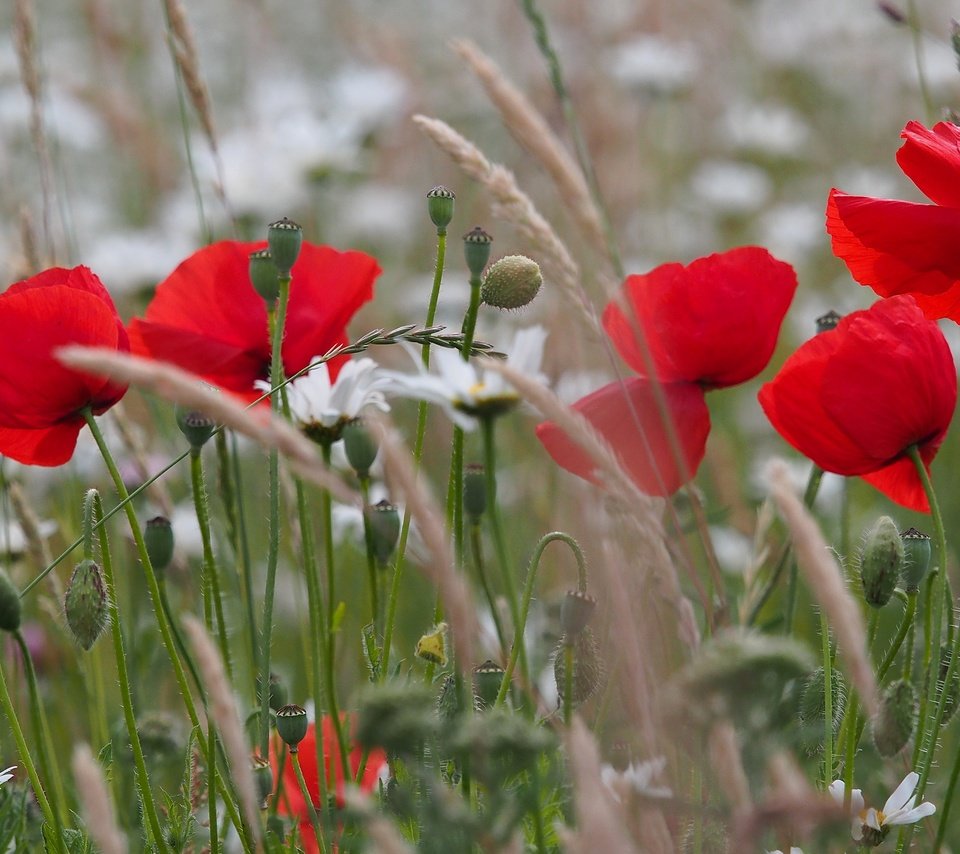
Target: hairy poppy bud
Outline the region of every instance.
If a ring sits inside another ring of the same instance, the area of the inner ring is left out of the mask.
[[[374,555],[379,565],[384,566],[388,563],[397,545],[401,526],[399,514],[396,506],[384,499],[372,507],[368,506],[365,511],[369,525],[372,544]]]
[[[478,522],[486,511],[487,501],[486,478],[484,465],[475,463],[466,465],[463,480],[463,498],[464,510],[471,522]]]
[[[866,532],[861,557],[861,576],[864,592],[864,598],[869,606],[880,609],[888,603],[899,578],[904,555],[904,545],[896,526],[891,517],[883,516]]]
[[[808,675],[802,682],[798,711],[801,738],[804,746],[811,754],[820,751],[823,745],[826,705],[826,690],[825,669],[821,666]],[[831,671],[831,709],[832,729],[835,735],[838,731],[844,714],[846,697],[842,675],[838,669],[834,668]]]
[[[268,225],[267,237],[271,256],[274,264],[279,274],[284,277],[288,277],[292,268],[298,257],[302,246],[303,236],[301,225],[285,217]]]
[[[566,637],[572,637],[583,631],[590,619],[596,607],[597,601],[593,596],[578,590],[569,590],[562,601],[560,618],[561,630]]]
[[[446,623],[441,622],[430,632],[421,637],[416,644],[416,656],[444,668],[447,662],[446,645],[446,635],[448,627]]]
[[[929,569],[931,561],[931,538],[927,535],[912,527],[901,533],[904,549],[904,554],[901,566],[901,583],[908,592],[918,590]]]
[[[268,249],[262,249],[249,254],[249,277],[254,289],[268,304],[272,305],[277,299],[279,295],[278,272],[277,268]]]
[[[4,569],[0,569],[0,629],[10,632],[14,632],[18,630],[21,623],[21,603],[18,591]]]
[[[349,463],[359,477],[369,477],[369,470],[376,458],[378,451],[378,445],[365,427],[362,420],[358,418],[347,423],[343,428],[341,435],[344,442],[344,448]]]
[[[571,699],[574,707],[579,706],[591,697],[601,687],[605,674],[605,667],[599,653],[598,646],[591,630],[588,627],[575,636],[571,645],[573,650],[573,666]],[[566,639],[562,638],[555,649],[554,673],[559,699],[563,702],[566,689]]]
[[[200,411],[190,410],[177,406],[175,410],[177,426],[194,450],[200,449],[212,436],[216,428],[216,422]]]
[[[463,236],[465,261],[471,277],[480,277],[489,259],[493,237],[480,226],[476,226]]]
[[[145,527],[144,536],[147,552],[151,565],[157,573],[162,573],[169,565],[173,557],[174,549],[174,536],[170,519],[159,515],[148,520]]]
[[[915,733],[918,713],[916,692],[909,680],[899,679],[887,685],[882,694],[878,711],[872,721],[872,733],[874,743],[879,754],[884,757],[892,757],[901,751],[909,742]]]
[[[308,721],[307,714],[304,708],[295,704],[288,704],[276,711],[276,725],[277,731],[282,740],[290,747],[291,752],[296,752],[299,744],[304,738],[308,729]]]
[[[453,217],[455,198],[455,194],[442,185],[438,185],[427,193],[428,205],[428,212],[431,220],[436,227],[439,234],[444,234]]]
[[[106,627],[108,620],[108,607],[107,594],[100,567],[92,560],[87,559],[80,562],[76,567],[72,575],[65,594],[64,609],[67,623],[75,639],[85,651],[90,649]]]
[[[500,259],[491,265],[484,278],[481,287],[481,298],[486,304],[502,309],[519,309],[529,304],[535,298],[541,287],[543,280],[539,265],[531,259],[521,255],[511,255]]]

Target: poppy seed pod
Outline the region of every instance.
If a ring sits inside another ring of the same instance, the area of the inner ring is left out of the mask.
[[[299,256],[303,241],[303,235],[302,226],[285,217],[268,225],[267,238],[269,247],[273,262],[279,274],[284,277],[289,277],[293,266]]]
[[[478,708],[485,709],[492,708],[500,691],[505,673],[504,668],[489,658],[474,669],[473,674],[474,695]]]
[[[376,459],[379,449],[377,444],[364,425],[362,419],[357,418],[347,423],[343,428],[341,434],[344,444],[344,448],[348,461],[359,477],[368,477],[370,468]]]
[[[212,436],[216,428],[216,422],[208,416],[198,410],[190,410],[177,406],[175,410],[177,424],[178,428],[194,450],[199,450]]]
[[[160,573],[168,567],[173,557],[174,551],[174,536],[170,519],[159,515],[148,520],[145,527],[144,536],[148,557],[153,568],[156,572]]]
[[[932,554],[930,537],[912,527],[901,533],[904,549],[903,559],[901,565],[901,581],[904,587],[908,592],[917,591],[921,583],[929,570]]]
[[[879,709],[872,721],[872,733],[874,744],[879,754],[886,758],[894,756],[906,747],[916,731],[918,708],[916,692],[909,680],[899,679],[887,685],[881,696]]]
[[[307,714],[304,708],[295,704],[288,704],[276,711],[276,724],[277,732],[281,738],[289,747],[291,752],[296,752],[300,743],[306,735],[308,727],[308,721]]]
[[[442,185],[438,185],[430,190],[427,194],[428,204],[428,212],[431,220],[436,227],[439,234],[444,234],[453,217],[455,198],[455,194]]]
[[[18,591],[9,577],[5,570],[0,569],[0,630],[14,632],[19,629],[21,622],[21,603]]]
[[[464,511],[471,522],[478,522],[487,510],[487,494],[485,469],[482,464],[472,463],[465,466],[463,481],[463,499]]]
[[[904,555],[904,545],[896,525],[889,516],[883,516],[866,532],[861,557],[861,577],[865,600],[872,608],[883,608],[890,599],[899,579]]]
[[[481,297],[484,303],[502,309],[519,309],[529,304],[538,294],[543,281],[539,265],[531,259],[521,255],[511,255],[500,259],[490,266],[481,284]]]
[[[370,534],[374,556],[381,567],[386,566],[396,548],[400,532],[401,523],[397,507],[385,499],[372,506],[368,506],[365,511],[370,530]]]
[[[64,611],[68,626],[75,639],[84,650],[90,650],[108,624],[108,604],[107,593],[100,567],[92,560],[87,559],[80,562],[76,567],[67,586],[64,602]]]
[[[272,305],[279,296],[278,272],[268,248],[249,253],[249,278],[254,289],[267,303]]]
[[[476,226],[463,236],[465,262],[471,277],[479,278],[482,274],[491,253],[492,236],[480,226]]]

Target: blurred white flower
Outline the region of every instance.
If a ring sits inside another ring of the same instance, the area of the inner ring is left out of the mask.
[[[477,417],[494,417],[511,409],[521,400],[518,393],[498,372],[478,369],[464,359],[458,350],[436,348],[430,357],[438,373],[421,372],[413,375],[390,371],[383,371],[392,380],[391,393],[439,404],[455,424],[465,430],[475,429]],[[543,381],[540,369],[547,332],[543,327],[535,326],[517,332],[509,349],[508,365],[519,372]]]
[[[601,780],[613,793],[619,800],[625,791],[635,793],[648,798],[672,798],[671,788],[655,784],[654,780],[662,774],[666,766],[666,757],[658,757],[646,761],[635,763],[631,762],[627,768],[622,771],[618,771],[608,764],[603,765],[601,769]]]
[[[673,42],[656,35],[642,35],[615,48],[608,63],[611,75],[623,84],[657,95],[672,95],[688,88],[699,70],[699,63],[694,45],[687,42]]]
[[[0,524],[0,554],[14,556],[23,554],[27,549],[28,545],[23,527],[17,520],[10,518]],[[58,524],[52,520],[41,520],[38,525],[38,532],[41,538],[45,540],[52,536],[58,529]]]
[[[803,854],[803,851],[799,847],[793,846],[789,850],[789,854]],[[776,850],[766,852],[766,854],[783,854],[782,849],[774,849]]]
[[[691,177],[690,185],[693,193],[708,206],[722,213],[742,214],[752,212],[766,203],[772,194],[772,183],[765,171],[754,165],[730,161],[712,161],[701,164]]]
[[[856,841],[865,840],[877,844],[886,836],[890,827],[914,823],[935,813],[937,808],[931,802],[923,802],[917,806],[915,791],[920,777],[916,772],[909,772],[886,801],[882,810],[872,808],[866,809],[861,789],[853,789],[851,793],[850,808],[851,816],[851,836]],[[829,787],[829,793],[838,804],[844,803],[845,785],[842,780],[836,780]]]
[[[809,141],[810,130],[803,118],[791,108],[775,103],[758,103],[740,102],[732,105],[726,112],[722,120],[722,133],[731,144],[742,150],[777,156],[800,155]]]
[[[5,783],[14,778],[15,775],[12,773],[18,766],[11,766],[0,772],[0,784]]]

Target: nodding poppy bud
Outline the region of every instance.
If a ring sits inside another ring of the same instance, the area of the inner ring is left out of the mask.
[[[916,692],[909,680],[899,679],[887,685],[882,694],[878,711],[872,721],[872,734],[875,747],[881,756],[888,758],[897,754],[909,743],[916,730],[918,710]]]
[[[480,226],[476,226],[464,235],[464,254],[466,265],[471,276],[479,278],[482,274],[491,253],[492,236]]]
[[[368,506],[365,511],[370,531],[370,537],[375,558],[381,567],[386,566],[397,546],[401,525],[399,514],[396,506],[384,499],[372,506]]]
[[[929,570],[931,559],[931,537],[912,527],[900,533],[904,548],[904,554],[901,566],[901,581],[905,589],[909,592],[916,592]]]
[[[267,303],[272,305],[277,299],[279,295],[278,272],[268,248],[249,253],[249,277],[254,289]]]
[[[883,516],[866,532],[861,557],[861,576],[865,600],[870,607],[881,608],[890,600],[899,578],[904,555],[904,543],[894,522],[889,516]]]
[[[487,495],[485,469],[483,465],[474,463],[466,465],[463,481],[463,498],[464,510],[471,522],[478,522],[486,511],[487,503]]]
[[[255,753],[251,758],[251,766],[260,800],[261,808],[266,808],[268,800],[273,791],[273,773],[269,761]]]
[[[169,565],[172,560],[174,552],[174,536],[170,520],[164,516],[158,515],[148,520],[145,527],[144,536],[147,552],[151,565],[157,573],[162,573]]]
[[[505,673],[504,668],[492,660],[488,659],[474,669],[473,674],[474,693],[477,705],[481,710],[492,708],[500,691]]]
[[[348,461],[359,477],[365,478],[369,476],[369,471],[377,456],[378,450],[378,445],[364,425],[362,419],[357,418],[347,423],[343,428],[341,436]]]
[[[288,277],[293,266],[299,256],[303,240],[302,226],[285,217],[268,225],[267,237],[271,257],[278,273],[284,277]]]
[[[573,649],[573,665],[571,703],[575,708],[587,700],[600,688],[605,676],[605,667],[600,655],[597,643],[591,630],[587,628],[578,633],[569,645],[567,637],[562,638],[555,648],[554,673],[559,699],[563,703],[566,689],[566,651],[568,647]]]
[[[199,450],[212,436],[217,426],[215,421],[205,414],[199,411],[187,409],[177,406],[175,410],[177,426],[194,450]]]
[[[10,632],[14,632],[18,630],[21,623],[21,602],[18,591],[5,571],[0,568],[0,629]]]
[[[292,753],[297,752],[299,743],[304,739],[308,729],[308,721],[307,714],[304,708],[295,704],[288,704],[276,711],[276,725],[277,731],[282,740],[288,745]]]
[[[519,309],[529,304],[538,294],[543,281],[539,265],[531,259],[521,255],[511,255],[500,259],[491,265],[484,278],[481,287],[481,297],[484,303],[502,309]]]
[[[587,625],[596,607],[597,602],[595,598],[585,592],[577,590],[571,590],[566,593],[561,606],[560,624],[562,633],[569,638],[579,634]]]
[[[430,190],[427,194],[428,204],[428,212],[431,220],[436,227],[439,234],[444,234],[453,217],[455,198],[455,194],[442,185],[438,185]]]
[[[108,604],[107,593],[100,567],[93,561],[88,559],[80,562],[73,572],[65,593],[64,608],[67,624],[75,639],[84,650],[89,650],[105,629],[108,621]]]
[[[817,334],[830,331],[836,328],[843,316],[832,310],[825,314],[817,317],[815,321]]]
[[[447,623],[441,622],[430,632],[421,637],[416,644],[416,655],[431,663],[443,667],[447,664],[446,643],[446,635],[448,628]]]

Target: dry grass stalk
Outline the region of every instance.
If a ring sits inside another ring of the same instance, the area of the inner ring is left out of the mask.
[[[766,470],[766,479],[770,485],[770,493],[790,531],[799,566],[815,599],[826,615],[836,637],[841,658],[845,663],[848,677],[857,690],[868,713],[873,714],[877,709],[877,684],[868,653],[866,632],[860,608],[844,582],[842,569],[814,519],[793,490],[787,465],[781,460],[773,460]]]
[[[223,426],[248,436],[268,448],[276,448],[284,455],[297,475],[329,490],[335,498],[343,503],[360,506],[359,496],[343,484],[341,480],[325,467],[313,444],[287,422],[267,411],[266,407],[248,408],[232,395],[218,391],[187,372],[173,365],[118,352],[107,348],[68,346],[57,351],[57,358],[69,367],[147,389],[168,400],[203,412]]]
[[[194,652],[197,665],[209,698],[209,711],[216,725],[228,759],[232,778],[235,784],[245,822],[257,841],[257,851],[262,850],[261,829],[258,801],[250,760],[250,754],[239,715],[220,655],[201,622],[191,615],[185,614],[182,619],[184,628]]]
[[[364,828],[369,837],[372,844],[372,850],[380,854],[413,854],[413,850],[402,837],[394,824],[373,806],[370,798],[362,793],[358,787],[348,786],[343,794],[347,807],[361,814],[364,818]]]
[[[111,409],[111,416],[119,434],[120,439],[136,466],[139,477],[145,482],[150,480],[151,474],[147,451],[134,426],[128,418],[122,401]],[[152,496],[167,517],[172,517],[174,504],[166,485],[160,480],[154,480],[149,489]]]
[[[38,567],[47,567],[53,560],[48,546],[41,532],[41,524],[22,487],[17,481],[10,481],[8,485],[8,494],[16,517],[20,524],[24,534],[27,552]],[[55,594],[59,593],[59,585],[55,573],[50,573],[50,577],[55,583]]]
[[[20,235],[23,268],[22,275],[17,275],[18,279],[26,278],[37,273],[45,266],[41,260],[38,248],[36,230],[28,207],[22,205],[19,211]]]
[[[500,112],[504,125],[522,147],[540,162],[554,182],[565,207],[570,213],[587,241],[599,256],[610,262],[600,216],[581,170],[543,117],[521,91],[508,80],[494,62],[471,41],[460,39],[452,42],[452,47],[464,60],[482,84],[488,96]]]
[[[77,784],[77,794],[79,798],[87,830],[102,854],[123,854],[129,850],[124,836],[118,827],[104,776],[88,745],[80,743],[74,750],[72,761],[72,771]]]
[[[736,732],[732,723],[723,721],[714,726],[709,735],[709,751],[711,763],[721,789],[735,813],[746,813],[752,805],[749,783],[744,769]]]
[[[184,82],[188,97],[198,116],[205,135],[212,149],[216,151],[216,135],[209,95],[200,70],[199,59],[195,41],[185,10],[180,0],[163,0],[163,6],[167,17],[169,41],[173,57]]]
[[[582,286],[580,269],[563,243],[526,194],[520,190],[512,173],[501,165],[490,162],[476,146],[443,121],[417,114],[413,119],[417,126],[454,160],[463,171],[485,186],[493,198],[492,215],[510,223],[533,244],[540,255],[539,259],[547,279],[557,284],[561,292],[588,323],[588,328],[599,337],[600,328],[596,313]]]
[[[441,512],[426,485],[418,476],[412,464],[412,456],[386,418],[379,414],[370,418],[370,425],[378,436],[386,477],[392,488],[398,489],[432,557],[422,568],[439,592],[449,626],[458,667],[469,679],[474,665],[474,648],[479,629],[472,593],[462,574],[455,571],[455,563]]]

